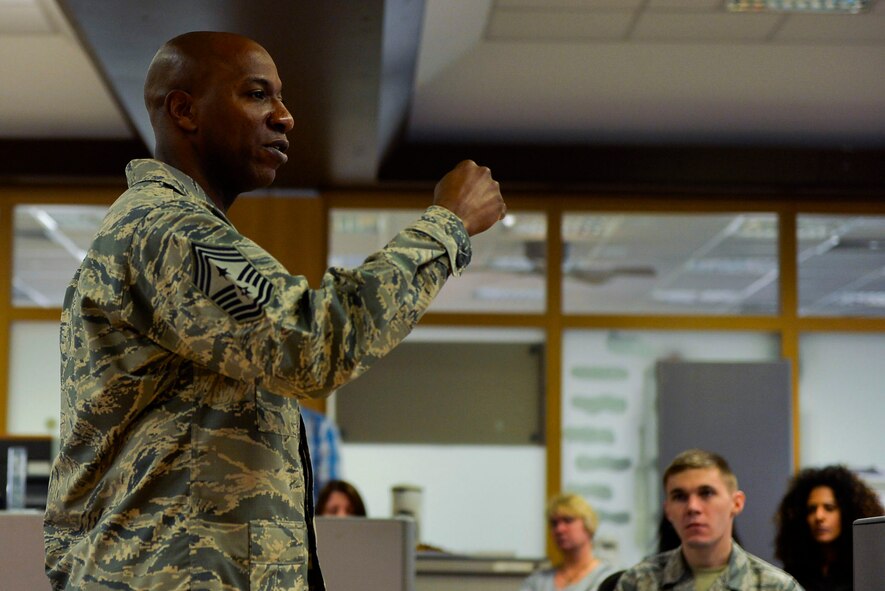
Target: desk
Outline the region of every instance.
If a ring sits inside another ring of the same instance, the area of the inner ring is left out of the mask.
[[[536,569],[545,563],[545,559],[521,559],[505,557],[454,556],[435,553],[419,553],[416,562],[416,591],[517,591],[524,579]]]

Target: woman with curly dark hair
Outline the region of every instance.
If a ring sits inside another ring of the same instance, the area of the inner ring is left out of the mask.
[[[803,469],[793,478],[776,514],[777,534],[775,544],[776,556],[783,562],[784,570],[794,576],[807,591],[851,591],[853,587],[853,550],[851,533],[853,521],[860,518],[884,515],[885,511],[876,493],[844,465]]]

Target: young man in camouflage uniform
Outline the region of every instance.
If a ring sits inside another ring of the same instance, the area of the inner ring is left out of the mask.
[[[616,587],[616,591],[648,591],[666,589],[677,591],[801,591],[801,587],[792,577],[768,563],[746,552],[732,538],[733,520],[744,508],[745,496],[738,488],[737,479],[725,460],[717,454],[695,449],[684,452],[677,456],[666,470],[663,477],[665,493],[664,509],[666,517],[673,525],[681,541],[679,548],[646,559],[623,574]]]
[[[465,160],[437,184],[432,207],[355,270],[330,269],[314,291],[303,277],[294,276],[231,225],[225,212],[240,193],[269,185],[283,162],[293,121],[281,98],[281,85],[274,62],[260,45],[236,34],[189,33],[169,41],[154,57],[145,85],[145,99],[157,140],[155,160],[132,161],[126,169],[129,188],[112,206],[65,297],[61,328],[62,384],[61,450],[52,470],[45,529],[47,571],[54,589],[174,590],[179,589],[323,589],[312,530],[311,477],[297,398],[322,396],[356,376],[398,344],[414,326],[450,274],[458,275],[470,260],[470,235],[486,230],[505,214],[499,187],[487,170]]]

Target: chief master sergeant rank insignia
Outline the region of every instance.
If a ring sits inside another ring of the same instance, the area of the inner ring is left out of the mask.
[[[191,243],[194,259],[194,282],[200,290],[233,318],[238,321],[247,321],[260,317],[273,294],[273,285],[235,247]]]

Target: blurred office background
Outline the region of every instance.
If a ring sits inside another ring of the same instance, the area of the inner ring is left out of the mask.
[[[0,275],[7,284],[0,301],[0,432],[14,439],[58,433],[58,318],[64,290],[107,206],[121,191],[125,161],[148,155],[152,140],[139,97],[145,68],[159,44],[191,29],[231,29],[257,38],[275,56],[296,122],[291,160],[272,189],[242,198],[232,210],[233,222],[293,270],[316,282],[327,265],[355,265],[421,212],[436,179],[463,157],[491,166],[509,202],[509,218],[475,240],[474,260],[466,275],[449,283],[413,335],[378,367],[317,406],[335,417],[342,429],[344,473],[364,494],[371,516],[390,515],[390,486],[408,483],[423,487],[422,541],[455,553],[539,557],[546,552],[543,500],[560,489],[577,490],[600,510],[599,551],[621,565],[633,563],[653,545],[658,499],[658,362],[788,363],[783,458],[792,467],[844,462],[885,492],[885,404],[885,131],[885,3],[831,2],[844,13],[823,15],[809,2],[797,12],[731,11],[723,0],[435,0],[344,2],[156,2],[0,0],[0,251]],[[45,462],[33,465],[34,474],[49,471]]]

